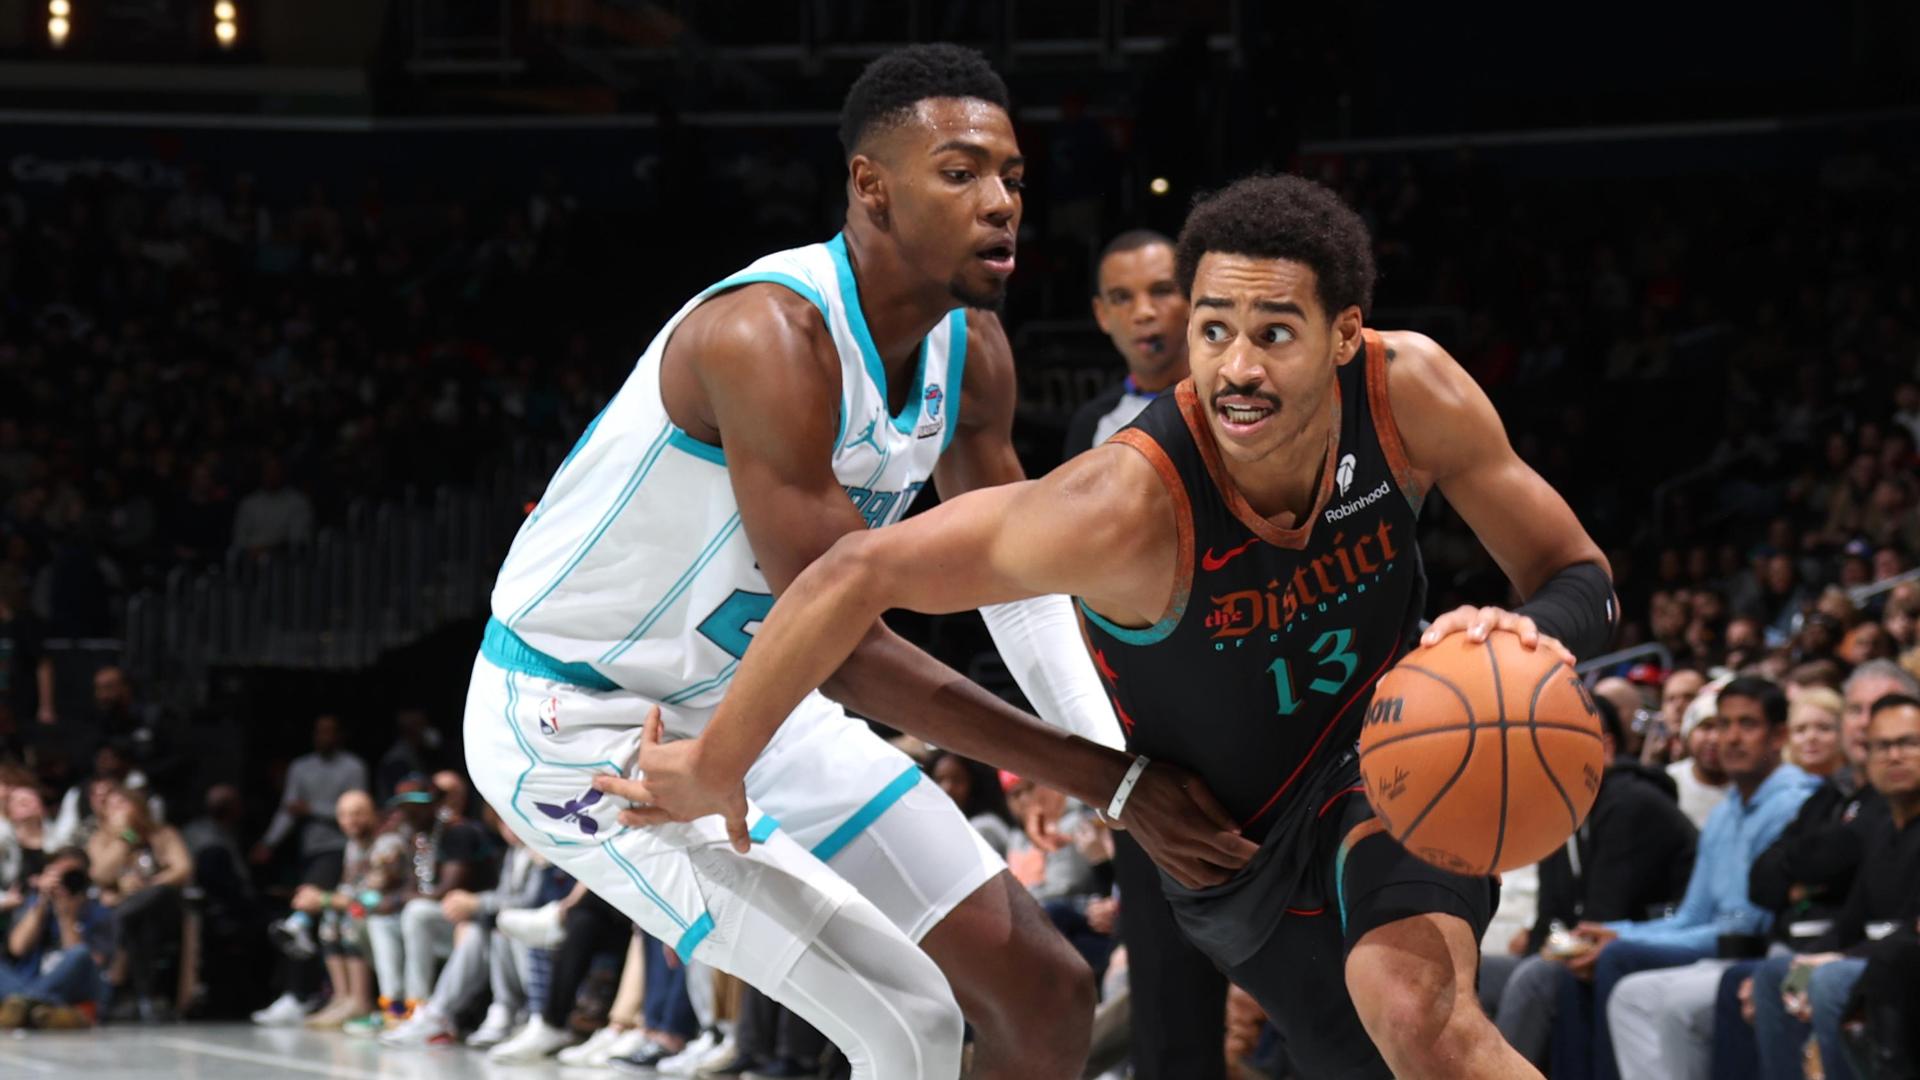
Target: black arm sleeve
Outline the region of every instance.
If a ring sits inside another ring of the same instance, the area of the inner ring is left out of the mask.
[[[1619,616],[1618,607],[1608,575],[1595,563],[1579,563],[1562,570],[1537,590],[1515,613],[1531,617],[1542,633],[1558,638],[1577,658],[1585,659],[1604,652],[1612,643]]]

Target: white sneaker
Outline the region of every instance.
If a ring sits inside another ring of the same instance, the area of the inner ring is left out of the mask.
[[[596,1031],[585,1042],[560,1051],[557,1057],[562,1065],[598,1067],[606,1065],[612,1056],[611,1047],[626,1035],[628,1031],[606,1026]]]
[[[414,1017],[383,1033],[378,1037],[383,1044],[395,1047],[418,1047],[454,1041],[455,1033],[452,1023],[428,1005],[423,1005],[416,1010]]]
[[[251,1014],[252,1022],[257,1025],[272,1027],[290,1027],[302,1025],[307,1014],[307,1009],[295,994],[289,992],[283,994],[268,1006]]]
[[[608,1049],[608,1060],[626,1057],[638,1051],[650,1041],[645,1028],[635,1027],[622,1032]]]
[[[558,946],[564,938],[563,917],[559,902],[555,901],[538,908],[504,910],[495,916],[495,927],[508,937],[532,948],[553,948]]]
[[[679,1053],[660,1062],[654,1069],[663,1076],[694,1076],[703,1059],[722,1043],[715,1031],[710,1029],[703,1032]]]
[[[519,1033],[488,1051],[488,1060],[503,1063],[533,1063],[546,1058],[561,1049],[572,1046],[577,1040],[570,1032],[549,1026],[536,1014]]]
[[[739,1055],[739,1047],[730,1033],[723,1038],[696,1063],[693,1076],[707,1076],[710,1070],[732,1063]]]
[[[466,1045],[476,1049],[489,1049],[507,1040],[514,1032],[517,1018],[510,1007],[496,1002],[490,1005],[482,1024],[466,1040]]]

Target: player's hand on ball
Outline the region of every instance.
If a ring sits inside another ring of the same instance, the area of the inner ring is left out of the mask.
[[[664,743],[660,709],[654,705],[646,718],[637,764],[638,779],[602,774],[593,779],[595,789],[627,800],[634,805],[618,814],[621,824],[631,827],[648,827],[674,822],[686,822],[715,814],[723,815],[732,846],[743,855],[751,849],[743,776],[726,776],[702,758],[699,738]]]
[[[1258,850],[1258,845],[1240,835],[1235,821],[1198,777],[1178,767],[1154,761],[1140,776],[1123,809],[1120,822],[1143,847],[1155,863],[1186,888],[1204,888],[1222,884],[1247,863]]]
[[[1542,633],[1532,618],[1494,606],[1478,607],[1466,605],[1445,613],[1431,623],[1420,639],[1420,645],[1425,648],[1434,645],[1450,634],[1465,632],[1472,643],[1484,643],[1493,631],[1507,631],[1517,635],[1523,647],[1530,649],[1545,647],[1571,668],[1577,664],[1576,658],[1558,639]]]

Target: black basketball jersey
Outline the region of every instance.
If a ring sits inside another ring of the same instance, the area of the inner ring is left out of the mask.
[[[1233,883],[1190,896],[1199,899],[1243,889],[1251,876],[1269,879],[1259,893],[1284,892],[1299,868],[1285,851],[1330,796],[1354,782],[1353,749],[1373,686],[1411,644],[1424,605],[1425,581],[1415,537],[1418,497],[1387,399],[1385,347],[1369,330],[1359,355],[1337,370],[1337,439],[1328,447],[1313,513],[1296,528],[1282,530],[1250,508],[1226,472],[1201,403],[1189,379],[1113,437],[1146,455],[1173,499],[1178,526],[1177,580],[1169,610],[1157,624],[1141,629],[1120,628],[1083,606],[1095,658],[1133,751],[1182,766],[1201,776],[1263,853]],[[1180,911],[1182,890],[1168,879],[1170,897]]]

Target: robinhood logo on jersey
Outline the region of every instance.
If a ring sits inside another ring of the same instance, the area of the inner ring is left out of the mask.
[[[1245,589],[1209,598],[1215,609],[1206,616],[1203,624],[1212,631],[1216,650],[1239,646],[1258,631],[1268,631],[1267,641],[1276,642],[1281,631],[1290,631],[1296,615],[1304,621],[1350,602],[1385,581],[1385,575],[1392,570],[1398,553],[1391,522],[1382,521],[1377,527],[1349,541],[1345,532],[1334,535],[1332,550],[1300,564],[1289,579],[1270,581],[1265,589]]]
[[[1325,520],[1331,523],[1342,520],[1370,506],[1386,496],[1390,491],[1389,483],[1383,480],[1376,488],[1352,501],[1327,509],[1324,513]]]

